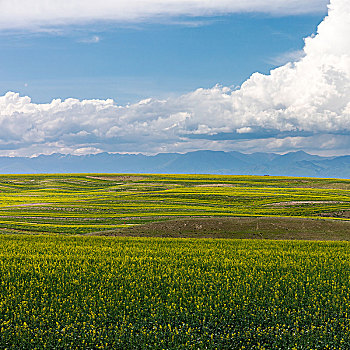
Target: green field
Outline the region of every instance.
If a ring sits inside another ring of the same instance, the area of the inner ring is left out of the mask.
[[[150,223],[191,218],[256,217],[285,217],[334,219],[345,221],[350,218],[350,180],[268,177],[239,176],[191,175],[82,175],[0,175],[0,229],[4,232],[33,233],[31,232],[80,234],[97,233],[127,233],[133,227]]]
[[[267,349],[350,349],[350,243],[344,241],[350,240],[350,180],[239,176],[183,175],[80,175],[0,175],[0,248],[0,349]],[[304,240],[321,240],[329,242],[308,242]]]
[[[0,349],[7,349],[328,349],[350,349],[350,243],[282,241],[134,238],[29,235],[1,235],[0,240]]]

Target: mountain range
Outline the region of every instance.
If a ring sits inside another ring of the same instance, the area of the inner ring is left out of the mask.
[[[303,151],[291,152],[283,155],[271,153],[258,153],[246,154],[238,152],[204,151],[196,151],[183,154],[175,153],[162,153],[151,156],[140,154],[125,154],[103,153],[79,156],[58,154],[42,155],[35,157],[0,157],[0,174],[69,173],[134,173],[207,174],[262,175],[296,176],[307,177],[323,177],[350,178],[350,156],[324,157],[309,154]]]

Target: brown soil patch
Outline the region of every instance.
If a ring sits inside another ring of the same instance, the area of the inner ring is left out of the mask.
[[[280,202],[268,204],[266,205],[271,206],[290,206],[308,204],[313,204],[311,205],[318,204],[337,204],[344,203],[346,202],[334,201],[287,201],[283,202]]]
[[[51,203],[25,203],[25,204],[9,205],[2,207],[0,208],[15,207],[20,207],[35,206],[52,205]]]
[[[110,181],[119,181],[123,182],[134,181],[140,181],[145,179],[145,177],[135,176],[86,176],[86,178],[101,180]]]
[[[350,240],[350,221],[294,218],[272,217],[210,217],[208,218],[194,218],[180,219],[154,223],[149,223],[137,226],[129,227],[107,232],[105,234],[118,236],[155,237],[173,237],[196,238],[223,238],[246,239],[276,239],[283,240],[287,239],[312,240]]]
[[[237,187],[237,185],[233,184],[226,184],[217,183],[213,184],[203,184],[197,185],[194,187]]]
[[[304,181],[308,184],[297,184],[293,187],[300,188],[311,188],[326,189],[345,190],[350,190],[350,181],[347,183],[343,182],[325,183],[314,183],[311,181]]]
[[[350,219],[350,210],[345,210],[347,211],[343,211],[328,213],[324,213],[320,215],[323,217],[328,217],[337,218],[341,218]]]

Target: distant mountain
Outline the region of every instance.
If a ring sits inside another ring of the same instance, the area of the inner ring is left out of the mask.
[[[306,153],[302,151],[294,152],[282,155],[270,153],[261,153],[245,154],[238,152],[195,151],[183,154],[173,153],[161,153],[154,156],[148,156],[141,154],[118,154],[102,153],[94,155],[77,156],[60,154],[42,155],[33,158],[19,157],[0,157],[0,174],[73,173],[141,173],[216,174],[264,175],[327,177],[350,178],[350,156],[330,157],[322,157]]]

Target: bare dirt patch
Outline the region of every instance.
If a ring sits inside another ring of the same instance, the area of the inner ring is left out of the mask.
[[[300,188],[311,188],[326,189],[345,190],[350,190],[350,180],[348,183],[344,182],[340,182],[320,183],[314,183],[311,181],[306,181],[307,184],[297,184],[293,187]]]
[[[346,211],[341,211],[329,213],[324,213],[320,215],[323,217],[328,217],[337,218],[341,218],[350,219],[350,210],[344,210]]]
[[[86,176],[86,178],[94,179],[98,180],[113,181],[129,182],[130,181],[140,181],[145,179],[145,177],[135,176]]]
[[[209,217],[207,218],[196,218],[180,219],[146,224],[120,229],[106,234],[118,236],[155,237],[213,238],[254,239],[273,239],[284,240],[288,239],[293,240],[297,239],[302,240],[350,240],[350,221],[344,221],[313,219],[272,217]]]
[[[23,204],[9,205],[8,205],[1,208],[10,207],[24,207],[33,206],[37,206],[52,205],[52,203],[27,203]]]
[[[237,187],[237,185],[233,184],[226,184],[217,183],[213,184],[203,184],[197,185],[194,187]]]
[[[314,205],[321,204],[337,204],[344,203],[346,202],[336,201],[286,201],[284,202],[280,202],[268,204],[266,205],[271,206],[290,206],[308,204]]]

